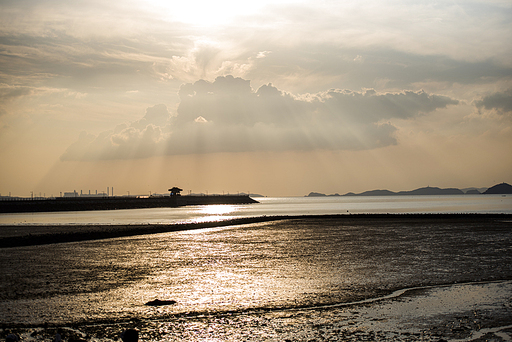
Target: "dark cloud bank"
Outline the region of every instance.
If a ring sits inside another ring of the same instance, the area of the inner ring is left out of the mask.
[[[475,105],[480,109],[484,108],[488,110],[494,109],[503,114],[512,115],[512,89],[509,89],[508,91],[495,93],[484,97],[482,100],[475,102]]]
[[[344,90],[331,90],[321,93],[298,96],[283,92],[270,84],[264,85],[254,92],[248,80],[228,76],[217,78],[213,83],[202,80],[181,86],[179,94],[181,100],[176,115],[171,115],[164,104],[148,108],[144,117],[133,123],[120,125],[113,130],[104,132],[96,136],[82,132],[77,142],[71,145],[62,156],[61,160],[93,160],[142,158],[159,155],[195,154],[225,152],[308,150],[318,149],[335,150],[354,150],[371,149],[396,144],[394,133],[397,129],[388,121],[394,118],[409,119],[459,102],[446,96],[428,94],[424,92],[404,91],[400,93],[377,93],[373,89],[360,92]]]

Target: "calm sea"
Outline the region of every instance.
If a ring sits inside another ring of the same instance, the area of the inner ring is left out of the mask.
[[[248,217],[286,215],[309,215],[365,213],[512,213],[512,195],[460,195],[456,196],[418,196],[340,197],[336,196],[322,197],[262,197],[254,198],[261,203],[246,205],[222,205],[196,206],[177,208],[161,208],[103,211],[14,214],[0,214],[0,225],[55,224],[165,224],[187,222],[217,221],[241,217]]]

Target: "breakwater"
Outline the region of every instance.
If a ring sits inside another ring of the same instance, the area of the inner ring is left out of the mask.
[[[228,195],[190,196],[139,197],[100,197],[102,198],[81,197],[41,199],[33,200],[6,200],[0,201],[0,213],[42,212],[71,211],[106,210],[169,207],[175,207],[197,205],[226,204],[242,204],[259,203],[247,195]]]

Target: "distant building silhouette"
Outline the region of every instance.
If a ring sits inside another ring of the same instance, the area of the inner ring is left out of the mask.
[[[184,190],[178,187],[174,187],[168,190],[169,192],[170,190],[170,196],[181,196],[181,191],[182,191]]]
[[[72,192],[64,192],[63,198],[64,197],[68,198],[75,197],[105,197],[108,195],[104,192],[99,193],[98,194],[97,189],[95,194],[91,194],[91,190],[87,193],[83,193],[82,189],[79,195],[76,190]]]
[[[62,197],[78,197],[78,194],[75,189],[73,192],[64,192],[64,196]]]

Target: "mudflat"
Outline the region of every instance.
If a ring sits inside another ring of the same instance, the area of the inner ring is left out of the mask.
[[[0,268],[2,272],[0,310],[0,338],[13,331],[27,341],[50,340],[59,328],[66,341],[116,341],[125,328],[138,328],[142,341],[195,341],[199,340],[250,341],[462,341],[511,341],[512,321],[512,222],[510,215],[475,214],[471,215],[373,215],[292,216],[251,218],[231,221],[232,227],[220,228],[218,222],[206,227],[201,225],[125,226],[11,226],[12,232],[3,232],[2,239],[16,237],[27,238],[27,228],[35,238],[46,235],[58,237],[79,233],[91,234],[91,238],[68,243],[52,242],[0,249]],[[164,306],[148,306],[144,304],[157,299],[177,303]],[[117,235],[115,239],[102,238],[101,232],[112,230]]]
[[[0,225],[0,248],[4,248],[70,242],[93,240],[140,235],[154,234],[177,231],[208,228],[234,225],[297,219],[312,221],[322,219],[338,220],[344,224],[377,225],[384,224],[406,224],[445,223],[456,222],[460,224],[465,223],[473,225],[480,225],[484,228],[488,225],[508,225],[512,223],[512,215],[508,214],[357,214],[351,215],[343,214],[341,215],[312,215],[266,216],[237,218],[220,221],[193,223],[165,224],[123,225]]]

